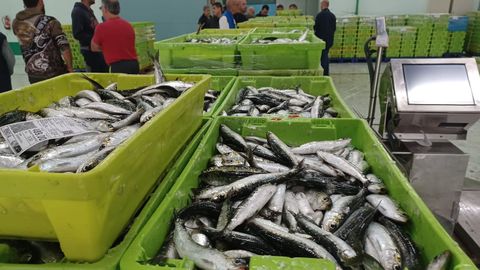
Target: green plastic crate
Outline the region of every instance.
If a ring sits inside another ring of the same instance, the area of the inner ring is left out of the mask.
[[[236,35],[244,35],[248,34],[253,30],[251,29],[204,29],[200,31],[200,34],[205,34],[222,35],[226,34],[231,35],[229,34]]]
[[[0,235],[13,238],[29,238],[59,241],[62,249],[68,259],[76,261],[95,261],[101,259],[125,227],[158,178],[202,122],[203,97],[211,77],[207,76],[166,75],[168,80],[179,79],[195,82],[195,86],[177,99],[173,104],[147,123],[126,142],[121,145],[101,164],[89,172],[76,174],[51,173],[0,169],[0,203],[5,211],[0,226]],[[17,90],[4,93],[0,95],[1,104],[0,113],[18,109],[35,112],[67,95],[73,95],[84,89],[90,89],[91,85],[77,74],[67,74]],[[129,89],[154,83],[153,75],[88,74],[104,86],[117,81],[119,89]]]
[[[275,27],[275,23],[273,21],[259,22],[249,21],[245,21],[247,22],[238,23],[237,26],[238,28],[242,29],[261,28],[271,28]]]
[[[320,59],[322,51],[325,47],[325,43],[314,35],[313,33],[309,33],[306,38],[311,43],[283,44],[251,44],[252,40],[272,36],[280,38],[292,38],[297,39],[303,34],[251,34],[238,44],[238,50],[240,51],[242,64],[242,69],[257,70],[286,69],[318,69],[320,64]]]
[[[244,69],[239,70],[238,75],[241,76],[322,76],[324,71],[321,67],[317,69],[294,69],[290,70],[286,69],[282,70],[242,70]],[[333,58],[332,49],[329,56]]]
[[[129,248],[122,259],[120,266],[120,270],[164,270],[172,268],[144,265],[140,262],[153,258],[161,247],[169,231],[174,212],[188,205],[190,198],[189,194],[191,189],[198,187],[198,176],[207,166],[210,158],[216,152],[215,145],[219,136],[219,124],[224,124],[245,136],[251,135],[264,137],[267,131],[272,131],[288,144],[298,145],[315,140],[332,140],[348,137],[352,138],[352,144],[365,153],[365,158],[372,168],[373,172],[384,181],[392,198],[397,201],[406,212],[411,220],[406,228],[419,249],[421,257],[421,262],[425,265],[435,256],[447,249],[452,253],[452,260],[448,269],[462,270],[477,269],[457,244],[445,231],[402,174],[369,127],[365,121],[357,119],[306,119],[299,121],[275,120],[248,118],[220,117],[213,122],[198,149],[170,192]],[[249,267],[256,269],[266,269],[270,270],[283,269],[316,269],[311,266],[294,268],[286,262],[282,263],[282,259],[277,257],[269,257],[274,261],[280,262],[262,267],[266,257],[259,261],[254,256]],[[193,263],[185,258],[184,260],[167,260],[176,269],[193,269]]]
[[[276,34],[280,33],[283,34],[287,34],[292,31],[299,32],[297,33],[302,33],[306,31],[309,28],[303,27],[283,27],[279,28],[258,28],[253,30],[252,33],[259,34]]]
[[[168,69],[180,69],[184,68],[203,69],[219,68],[222,69],[236,67],[237,49],[237,45],[243,37],[235,34],[188,34],[161,41],[155,42],[155,50],[159,51],[160,62],[163,68]],[[220,38],[238,38],[238,40],[231,44],[202,44],[190,43],[184,42],[190,38],[209,38],[207,37]]]
[[[288,88],[293,89],[296,87],[300,86],[306,93],[317,96],[323,95],[328,93],[332,98],[332,107],[337,110],[339,114],[339,117],[346,118],[356,118],[339,94],[336,89],[331,78],[322,76],[304,76],[280,77],[258,76],[245,76],[243,77],[238,77],[222,104],[215,113],[214,116],[218,116],[222,114],[223,111],[228,111],[235,103],[238,94],[241,89],[247,86],[252,86],[257,88],[262,87],[272,87],[280,89],[284,89]]]
[[[234,68],[218,69],[197,68],[193,68],[173,69],[168,68],[162,70],[166,73],[177,74],[208,74],[214,76],[237,76],[238,74],[238,69]]]
[[[8,263],[13,255],[11,254],[0,245],[0,269],[11,270],[45,270],[58,269],[87,270],[115,270],[119,268],[120,261],[123,254],[142,228],[165,197],[168,192],[189,161],[206,132],[211,124],[211,120],[203,120],[202,125],[188,143],[174,163],[169,165],[168,172],[165,176],[159,177],[159,181],[158,185],[149,197],[149,199],[132,222],[131,226],[126,233],[121,242],[109,249],[106,256],[94,263],[76,263],[70,262],[52,263],[41,265],[32,265]]]
[[[298,10],[293,10],[287,9],[289,10],[277,10],[276,13],[277,16],[300,16],[304,13],[302,11],[297,9]]]
[[[218,110],[218,108],[222,105],[223,101],[226,97],[231,89],[235,81],[236,77],[230,76],[213,76],[211,79],[209,90],[215,90],[220,92],[220,94],[217,99],[213,106],[209,112],[204,112],[204,117],[208,117],[209,118],[213,116],[214,112]]]

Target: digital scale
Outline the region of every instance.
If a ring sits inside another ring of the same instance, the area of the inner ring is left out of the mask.
[[[365,49],[371,82],[371,90],[369,112],[366,119],[403,170],[416,191],[449,233],[453,233],[459,214],[459,204],[468,164],[469,156],[454,145],[450,140],[465,140],[470,127],[480,119],[480,77],[476,61],[472,58],[462,58],[392,59],[387,65],[382,76],[380,73],[382,51],[388,47],[388,36],[386,32],[385,19],[381,16],[377,21],[377,35],[366,42]],[[380,107],[381,117],[378,126],[374,124],[377,103]],[[368,46],[370,41],[376,41],[377,51],[370,50]],[[374,66],[371,57],[373,53],[377,54],[376,65]],[[474,230],[480,230],[480,224],[478,224]]]
[[[454,145],[450,140],[466,140],[468,130],[480,117],[480,77],[475,59],[468,58],[446,59],[392,59],[386,68],[381,79],[379,93],[379,103],[381,114],[378,132],[384,142],[406,171],[411,184],[443,225],[451,234],[458,218],[460,198],[470,157]]]

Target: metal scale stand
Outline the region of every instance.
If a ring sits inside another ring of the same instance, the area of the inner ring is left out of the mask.
[[[366,42],[365,48],[371,81],[371,96],[368,116],[366,120],[392,154],[407,176],[411,184],[450,234],[453,232],[459,213],[459,203],[469,159],[468,155],[452,144],[450,140],[466,140],[468,128],[480,118],[480,77],[475,59],[466,58],[446,59],[393,59],[388,63],[382,76],[380,75],[383,50],[388,47],[388,36],[386,32],[385,18],[377,18],[377,35]],[[374,125],[376,106],[378,102],[381,113],[380,124]],[[370,50],[368,46],[371,41],[376,41],[377,52]],[[377,54],[376,64],[374,68],[371,58],[373,53]]]

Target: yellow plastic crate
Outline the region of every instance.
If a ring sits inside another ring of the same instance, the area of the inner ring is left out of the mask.
[[[36,172],[17,170],[0,170],[0,237],[29,238],[59,241],[63,252],[69,260],[93,262],[101,258],[128,224],[132,216],[168,165],[201,124],[203,112],[203,97],[209,85],[210,76],[200,75],[176,75],[166,77],[171,80],[178,79],[197,83],[194,87],[182,95],[170,106],[147,123],[128,140],[117,148],[111,155],[92,171],[79,174],[67,174]],[[68,74],[0,95],[0,114],[16,109],[36,111],[67,95],[73,95],[84,89],[91,89],[91,85],[77,74]],[[153,75],[87,74],[104,85],[118,81],[118,89],[129,89],[154,83]]]

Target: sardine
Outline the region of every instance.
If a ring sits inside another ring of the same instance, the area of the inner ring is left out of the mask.
[[[365,243],[365,252],[374,258],[382,265],[385,270],[397,270],[402,269],[401,261],[401,257],[400,253],[393,240],[386,229],[386,228],[376,222],[372,222],[368,227],[366,232]]]
[[[405,223],[409,220],[407,216],[391,198],[385,195],[371,194],[366,197],[367,201],[374,207],[377,207],[380,212],[383,215],[388,218],[401,223]]]
[[[242,269],[242,267],[235,264],[234,260],[229,258],[221,252],[215,249],[203,247],[194,242],[191,237],[183,226],[180,218],[175,221],[174,237],[174,241],[177,251],[181,258],[187,258],[193,261],[198,268],[209,270],[223,270]]]

